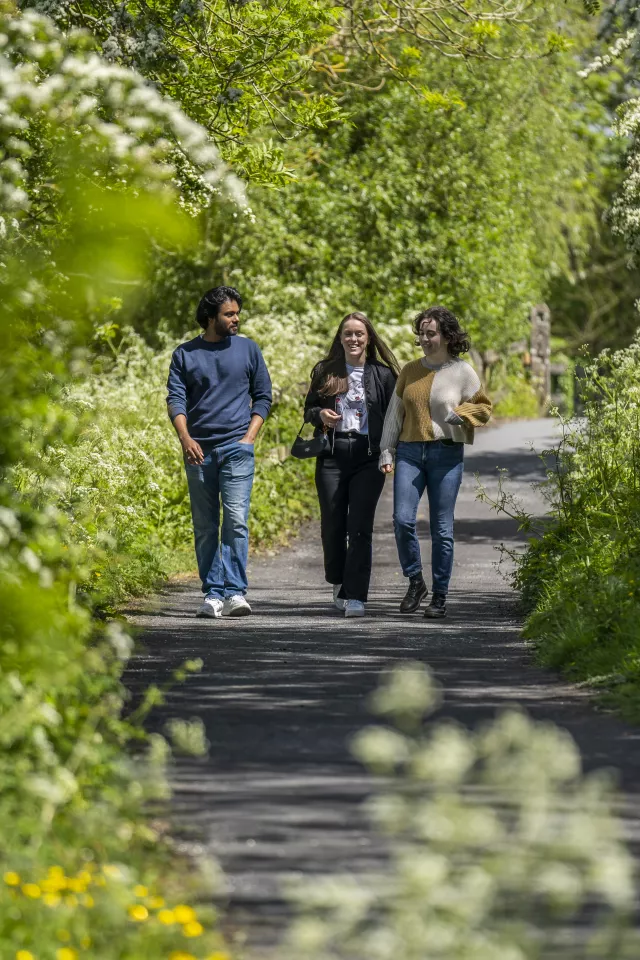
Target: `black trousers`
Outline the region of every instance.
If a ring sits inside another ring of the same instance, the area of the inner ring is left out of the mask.
[[[315,477],[321,512],[321,532],[326,580],[333,584],[342,584],[342,592],[346,599],[367,600],[372,564],[372,539],[375,511],[386,477],[378,468],[378,454],[368,454],[368,436],[355,434],[335,437],[333,453],[318,458]]]

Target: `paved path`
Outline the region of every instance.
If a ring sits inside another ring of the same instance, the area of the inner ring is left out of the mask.
[[[172,694],[156,721],[159,725],[169,716],[201,716],[212,744],[208,759],[179,761],[175,770],[175,816],[182,827],[193,832],[218,859],[227,875],[230,929],[245,929],[259,955],[277,941],[287,917],[279,888],[285,875],[366,868],[384,855],[359,808],[368,788],[366,776],[349,755],[347,737],[367,723],[366,696],[375,686],[380,670],[391,662],[412,658],[428,662],[445,688],[444,712],[470,727],[508,703],[518,702],[538,718],[551,719],[569,729],[581,747],[586,768],[611,765],[621,769],[622,801],[627,810],[637,810],[640,791],[640,732],[593,708],[586,693],[537,668],[519,637],[516,598],[496,569],[498,543],[518,543],[517,526],[476,501],[474,473],[495,490],[497,466],[508,470],[512,488],[533,512],[541,513],[544,505],[530,485],[543,473],[530,444],[539,450],[553,442],[554,423],[544,420],[479,431],[475,445],[468,453],[456,519],[456,559],[448,619],[438,623],[397,613],[405,582],[399,573],[391,522],[391,482],[387,484],[376,523],[374,575],[367,619],[346,621],[331,606],[321,570],[318,529],[310,524],[293,547],[274,557],[252,561],[250,598],[257,615],[243,620],[202,621],[193,617],[199,594],[196,582],[168,587],[144,613],[132,611],[132,619],[143,631],[144,652],[133,662],[129,677],[133,689],[161,680],[186,657],[202,657],[205,669]],[[424,519],[421,532],[424,541],[429,527]]]

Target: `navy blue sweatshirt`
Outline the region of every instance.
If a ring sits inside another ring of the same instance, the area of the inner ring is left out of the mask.
[[[196,441],[216,445],[239,439],[245,434],[252,415],[257,414],[266,419],[270,409],[272,398],[271,381],[259,347],[252,340],[235,335],[215,343],[206,341],[200,336],[178,347],[173,353],[169,371],[167,405],[172,422],[179,413],[186,415],[189,435]]]

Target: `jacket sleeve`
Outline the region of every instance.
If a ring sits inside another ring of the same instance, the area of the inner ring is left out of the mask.
[[[168,415],[173,423],[175,417],[181,414],[187,416],[187,389],[182,351],[178,348],[174,352],[171,360],[167,384],[167,399],[166,397]]]
[[[323,428],[323,423],[320,417],[320,412],[323,408],[320,396],[314,386],[315,375],[317,371],[315,367],[311,374],[311,381],[309,389],[305,399],[304,412],[304,422],[313,424],[315,427]]]
[[[251,414],[260,416],[264,421],[268,417],[272,402],[272,386],[267,367],[259,347],[254,344],[254,359],[250,374],[249,391],[252,402]]]
[[[389,368],[385,368],[384,383],[383,387],[385,400],[385,408],[388,409],[394,395],[397,378],[394,372]]]

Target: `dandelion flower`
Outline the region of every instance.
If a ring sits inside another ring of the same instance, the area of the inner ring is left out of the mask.
[[[199,922],[195,921],[191,921],[183,926],[183,932],[186,937],[196,937],[200,936],[204,932],[203,927]]]
[[[28,897],[32,899],[37,899],[41,896],[42,892],[40,888],[37,884],[33,883],[27,883],[22,886],[22,892]]]
[[[9,886],[18,886],[20,883],[20,876],[16,873],[12,871],[4,873],[4,882]]]
[[[171,925],[177,922],[175,915],[173,911],[167,909],[163,909],[157,914],[157,918],[159,922],[165,925]]]
[[[15,956],[15,960],[35,960],[34,955],[29,951],[20,949],[22,950],[18,950]]]
[[[59,893],[53,892],[46,892],[43,898],[43,901],[46,905],[51,907],[55,907],[59,905],[61,901],[61,897]]]
[[[140,904],[136,904],[128,908],[128,914],[131,919],[138,922],[144,921],[149,917],[149,913],[146,907]]]
[[[75,949],[67,947],[61,947],[56,952],[56,960],[77,960],[78,956],[77,952]]]
[[[157,910],[163,908],[165,905],[165,900],[161,897],[153,897],[149,902],[150,907]]]
[[[196,912],[192,907],[185,905],[178,905],[173,910],[177,923],[185,924],[197,920]]]
[[[149,892],[147,887],[143,885],[136,885],[134,889],[134,893],[136,897],[143,898],[147,897]]]
[[[173,951],[169,956],[169,960],[197,960],[192,954],[181,951]]]

